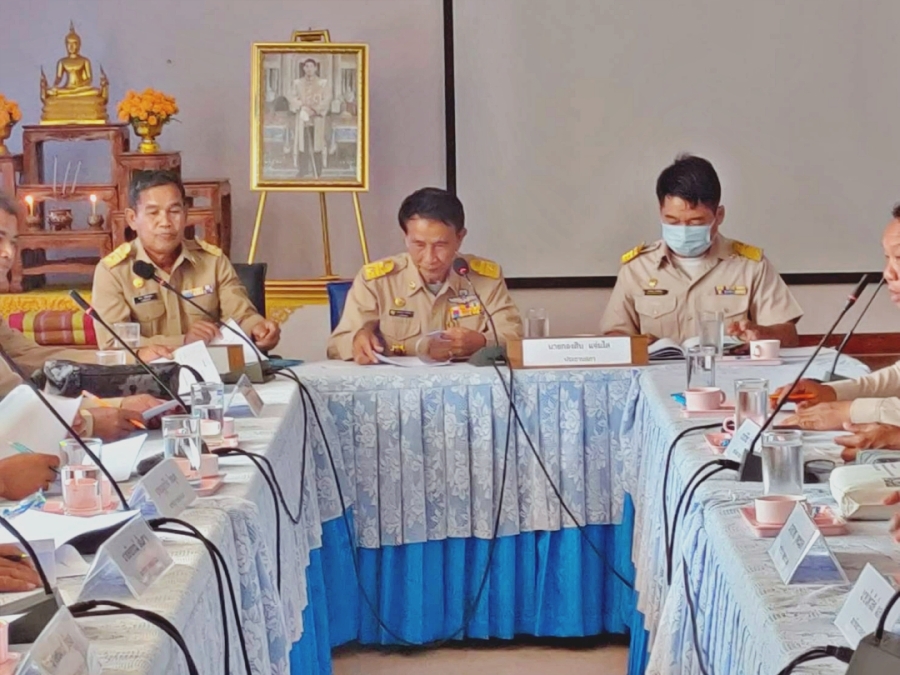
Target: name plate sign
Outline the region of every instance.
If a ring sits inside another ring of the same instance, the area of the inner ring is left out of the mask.
[[[512,340],[507,345],[508,361],[514,368],[568,368],[637,365],[642,365],[648,362],[648,340],[646,336],[575,336],[573,337],[531,338]]]
[[[861,639],[874,632],[887,603],[895,593],[894,587],[871,564],[867,564],[845,601],[835,620],[835,624],[841,631],[852,648],[856,649]],[[885,624],[887,630],[893,631],[900,620],[900,604],[894,606]]]
[[[135,598],[139,598],[161,577],[175,564],[160,540],[141,516],[132,519],[101,545],[91,567],[86,576],[78,600],[101,597],[125,585]]]
[[[820,530],[802,503],[798,503],[776,538],[768,552],[783,582],[788,585],[799,584],[822,584],[847,583],[847,578],[845,572],[828,546]]]
[[[57,612],[40,634],[26,656],[24,661],[17,672],[26,673],[38,672],[49,675],[99,675],[103,670],[84,632],[66,606],[62,606]]]
[[[751,419],[746,419],[742,423],[740,427],[729,442],[723,457],[742,463],[747,454],[752,451],[751,444],[756,437],[760,430],[760,425]]]
[[[172,457],[160,463],[140,480],[133,491],[129,504],[132,509],[140,510],[145,516],[153,517],[157,515],[169,518],[175,518],[189,505],[196,500],[197,496],[184,474]]]

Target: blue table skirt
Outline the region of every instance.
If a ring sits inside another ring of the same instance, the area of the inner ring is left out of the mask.
[[[312,552],[307,575],[310,600],[303,617],[304,634],[291,651],[291,668],[294,675],[331,674],[330,648],[353,641],[368,645],[425,644],[451,637],[476,639],[491,638],[510,639],[519,634],[542,637],[581,637],[605,634],[631,634],[630,675],[642,675],[647,661],[647,639],[641,615],[636,611],[636,594],[612,574],[610,564],[628,581],[635,579],[631,555],[634,511],[632,501],[627,497],[622,525],[590,525],[586,531],[592,542],[606,557],[607,563],[600,559],[575,527],[553,532],[530,532],[497,539],[487,584],[464,632],[460,630],[469,604],[474,600],[487,563],[490,546],[489,540],[467,538],[358,550],[360,573],[368,600],[378,611],[387,629],[379,624],[359,590],[345,524],[340,517],[323,524],[322,548]]]

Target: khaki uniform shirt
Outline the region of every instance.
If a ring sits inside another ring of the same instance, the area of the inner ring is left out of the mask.
[[[623,264],[610,300],[601,321],[601,333],[619,331],[628,334],[645,334],[674,340],[679,343],[698,334],[695,316],[700,310],[723,311],[726,324],[746,318],[760,325],[774,325],[795,321],[802,316],[801,308],[780,276],[758,248],[717,235],[710,249],[702,258],[702,264],[692,277],[673,262],[673,255],[662,241],[636,247],[622,257]]]
[[[522,336],[522,321],[518,310],[509,294],[499,266],[495,263],[468,255],[462,256],[470,263],[469,281],[452,272],[436,295],[431,293],[408,254],[404,254],[366,265],[356,277],[348,295],[341,319],[328,343],[327,358],[348,360],[352,358],[352,341],[357,332],[368,323],[376,320],[387,351],[396,355],[414,355],[417,341],[426,334],[456,326],[472,329],[485,335],[488,345],[495,343],[485,309],[493,318],[500,341]],[[472,286],[484,302],[484,307],[477,301]]]
[[[156,344],[175,347],[183,344],[185,334],[196,321],[211,320],[199,310],[153,280],[145,281],[132,272],[133,261],[140,260],[152,263],[138,239],[119,247],[104,258],[95,270],[92,294],[92,306],[110,326],[115,322],[138,322],[141,326],[141,346]],[[170,275],[158,268],[159,276],[184,293],[190,295],[195,302],[221,320],[234,319],[248,335],[264,318],[258,314],[231,264],[219,248],[200,240],[185,242]],[[95,328],[100,349],[119,347],[113,337],[98,322]]]

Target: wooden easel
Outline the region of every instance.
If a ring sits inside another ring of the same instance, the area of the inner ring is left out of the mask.
[[[338,279],[333,270],[331,257],[329,228],[327,212],[326,195],[325,191],[319,191],[320,214],[324,254],[325,274],[319,279],[326,281]],[[255,258],[260,230],[268,192],[263,189],[260,194],[248,259],[248,263],[252,264]],[[361,209],[357,190],[347,190],[352,196],[364,265],[370,262]],[[308,31],[294,31],[291,41],[323,42],[330,43],[330,35],[328,30],[310,30]]]

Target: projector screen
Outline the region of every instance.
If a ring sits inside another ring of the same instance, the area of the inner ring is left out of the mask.
[[[508,277],[560,277],[616,275],[621,254],[639,244],[661,238],[655,178],[679,153],[687,152],[708,158],[719,172],[726,215],[721,233],[763,248],[781,273],[870,271],[882,268],[880,236],[894,203],[900,200],[900,39],[900,1],[758,0],[454,0],[457,187],[467,211],[467,250],[500,261]]]

